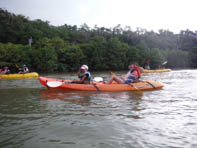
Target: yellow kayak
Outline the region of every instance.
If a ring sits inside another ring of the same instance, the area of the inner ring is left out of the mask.
[[[170,69],[161,69],[151,70],[143,69],[143,73],[156,73],[169,72],[172,70]]]
[[[39,75],[39,74],[35,72],[30,72],[32,73],[18,74],[0,74],[0,79],[20,79],[27,78],[38,77]]]

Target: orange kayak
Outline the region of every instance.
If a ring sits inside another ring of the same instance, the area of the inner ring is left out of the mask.
[[[90,84],[79,84],[69,83],[68,84],[69,80],[64,80],[49,78],[43,77],[39,77],[40,83],[44,86],[51,89],[61,89],[67,91],[115,91],[113,92],[120,91],[130,91],[147,90],[151,90],[160,89],[164,86],[162,84],[156,81],[150,80],[146,80],[140,81],[136,83],[126,84],[117,84],[119,83],[106,84],[103,82],[93,82]],[[52,83],[58,83],[58,85],[54,86],[48,85]]]

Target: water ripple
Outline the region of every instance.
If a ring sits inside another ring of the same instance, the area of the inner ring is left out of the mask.
[[[138,92],[77,92],[53,91],[43,88],[40,84],[37,79],[16,80],[0,81],[0,92],[1,96],[0,103],[0,147],[19,147],[23,148],[36,147],[54,147],[85,148],[100,147],[115,148],[119,147],[128,148],[150,148],[155,147],[159,148],[184,147],[197,147],[196,141],[197,133],[196,129],[197,115],[197,93],[196,89],[197,83],[197,70],[179,70],[171,72],[156,74],[143,74],[143,79],[152,79],[164,83],[164,88],[156,91]],[[60,75],[49,75],[49,77],[68,79],[72,76],[72,80],[76,78],[74,74],[64,74]],[[109,73],[100,73],[103,77],[108,78]],[[115,72],[120,76],[122,73]],[[100,75],[98,73],[94,74],[92,75]]]

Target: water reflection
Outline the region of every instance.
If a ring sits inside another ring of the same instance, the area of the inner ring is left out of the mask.
[[[139,100],[142,98],[143,94],[143,92],[142,91],[126,92],[120,92],[116,93],[112,92],[89,92],[79,91],[81,92],[75,91],[67,91],[55,89],[49,89],[45,90],[42,90],[40,93],[40,98],[44,100],[59,100],[71,102],[76,103],[87,103],[90,101],[91,97],[97,96],[98,97],[101,99],[101,98],[110,99],[126,99]]]
[[[0,134],[0,147],[72,147],[79,148],[84,147],[88,148],[97,147],[136,147],[140,148],[144,147],[148,148],[157,147],[165,148],[166,147],[197,147],[196,141],[197,133],[195,129],[197,128],[197,115],[196,111],[197,105],[197,93],[196,89],[197,83],[197,70],[181,70],[168,73],[156,74],[148,74],[143,76],[143,79],[151,79],[164,83],[164,89],[154,91],[116,92],[92,92],[52,90],[48,90],[41,85],[38,80],[26,80],[0,81]],[[68,79],[71,75],[56,75],[52,77],[59,77],[63,79]],[[109,75],[102,74],[104,77]]]
[[[81,92],[75,91],[66,91],[60,90],[50,89],[48,90],[42,90],[40,93],[40,97],[41,99],[46,101],[48,100],[53,101],[58,100],[62,101],[77,104],[75,105],[66,105],[67,110],[77,113],[75,112],[78,110],[84,114],[86,114],[94,116],[108,116],[109,118],[113,116],[124,119],[129,118],[139,119],[143,118],[141,114],[145,109],[145,107],[142,102],[143,93],[142,91],[130,92],[87,92],[79,91]],[[86,106],[86,108],[80,107],[82,106]],[[54,102],[55,104],[58,102]],[[51,107],[50,110],[52,109]]]
[[[40,96],[41,99],[46,100],[60,100],[68,102],[77,103],[84,105],[88,105],[89,104],[90,96],[94,95],[93,93],[85,92],[87,93],[79,92],[68,92],[61,90],[52,89],[48,90],[45,90],[41,91]]]

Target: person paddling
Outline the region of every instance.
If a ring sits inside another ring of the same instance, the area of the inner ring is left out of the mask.
[[[107,81],[107,84],[111,84],[114,80],[115,81],[120,84],[128,84],[133,82],[141,77],[141,72],[140,68],[137,63],[133,62],[129,64],[128,67],[129,70],[126,76],[123,76],[119,78],[118,76],[114,75],[110,76],[112,77]]]
[[[22,68],[19,68],[19,72],[17,72],[21,74],[25,73],[29,73],[29,71],[28,67],[24,64]]]
[[[0,74],[9,74],[10,72],[9,68],[7,66],[5,67],[4,67],[3,72],[2,70]]]
[[[145,66],[145,69],[150,70],[150,60],[148,59]]]
[[[90,84],[91,79],[91,75],[89,71],[88,70],[88,66],[86,65],[82,65],[78,71],[77,74],[79,78],[79,80],[74,80],[70,83],[86,84]]]

